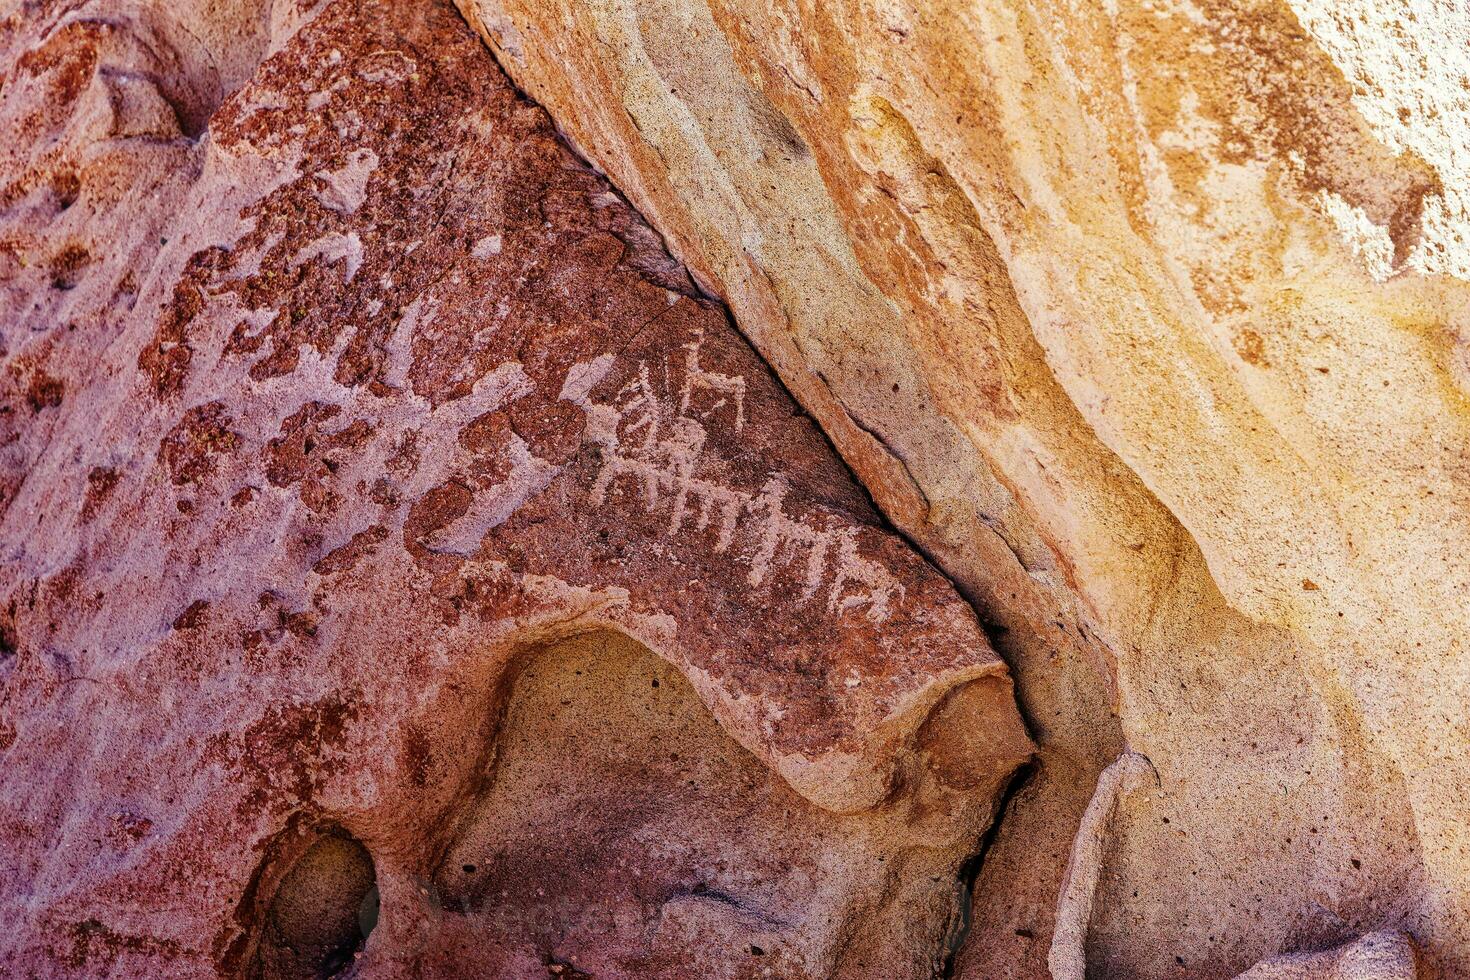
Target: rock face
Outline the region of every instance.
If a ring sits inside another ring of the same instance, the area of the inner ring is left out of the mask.
[[[1411,980],[1415,977],[1417,956],[1413,945],[1403,935],[1392,933],[1372,933],[1345,947],[1316,953],[1305,953],[1281,956],[1262,963],[1241,975],[1240,980],[1311,980],[1322,977],[1332,977],[1344,980]]]
[[[454,0],[0,0],[0,445],[0,972],[7,976],[458,977],[1454,978],[1470,975],[1470,851],[1461,802],[1470,772],[1469,562],[1470,208],[1466,201],[1470,15],[1458,4],[1307,0]]]
[[[1467,287],[1465,7],[1261,0],[1066,2],[1048,0],[458,0],[510,73],[657,226],[703,285],[727,298],[735,317],[900,529],[923,547],[996,624],[1041,752],[1039,774],[1013,801],[980,874],[963,976],[1228,977],[1265,958],[1328,948],[1381,929],[1411,933],[1421,951],[1420,976],[1470,976],[1470,854],[1461,801],[1470,765],[1467,652]]]
[[[929,977],[952,957],[966,924],[965,877],[1014,772],[1032,754],[1005,668],[951,583],[883,525],[834,453],[715,304],[703,299],[633,211],[558,141],[545,114],[519,97],[451,6],[433,1],[156,5],[98,1],[12,5],[5,26],[0,261],[4,286],[0,494],[0,973],[11,976],[433,977]]]

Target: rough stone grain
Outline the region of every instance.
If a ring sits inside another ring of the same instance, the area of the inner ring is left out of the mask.
[[[451,6],[430,2],[144,4],[95,1],[9,4],[3,25],[0,366],[0,972],[8,976],[317,977],[353,965],[355,977],[930,977],[951,952],[965,912],[962,864],[975,853],[1014,770],[1031,755],[1006,668],[949,582],[879,522],[860,487],[717,305],[702,298],[631,208],[557,140],[546,115],[519,97]]]
[[[1400,933],[1382,932],[1370,934],[1341,948],[1314,953],[1293,954],[1273,958],[1258,965],[1240,976],[1239,980],[1388,980],[1415,980],[1417,953],[1412,943]]]
[[[1282,0],[924,0],[458,0],[513,76],[652,221],[705,287],[718,294],[892,519],[994,617],[1041,749],[1039,772],[1013,802],[980,874],[964,976],[1047,976],[1049,960],[1116,977],[1229,977],[1268,957],[1325,949],[1383,929],[1413,936],[1422,977],[1470,976],[1470,843],[1462,810],[1470,748],[1467,634],[1467,333],[1464,55],[1470,24],[1463,4],[1286,3]],[[1153,779],[1098,781],[1124,749],[1150,763]],[[1084,913],[1067,950],[1057,949],[1054,922]]]

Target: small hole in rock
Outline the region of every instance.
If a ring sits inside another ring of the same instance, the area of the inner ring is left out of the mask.
[[[75,203],[80,193],[80,178],[73,172],[65,171],[54,175],[51,182],[58,213],[66,211]]]
[[[283,875],[266,909],[248,978],[252,980],[317,980],[336,976],[352,964],[378,920],[378,898],[374,861],[365,846],[343,830],[323,830]]]

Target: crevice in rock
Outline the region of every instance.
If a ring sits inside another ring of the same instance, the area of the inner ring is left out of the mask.
[[[973,905],[976,884],[988,854],[998,836],[1003,822],[1018,795],[1025,789],[1039,769],[1040,761],[1035,760],[1020,767],[1013,773],[997,804],[994,817],[979,841],[976,851],[960,865],[956,883],[956,917],[945,940],[936,977],[945,980],[954,977],[957,960],[970,931]]]
[[[19,643],[11,617],[0,613],[0,662],[9,661],[18,655]]]

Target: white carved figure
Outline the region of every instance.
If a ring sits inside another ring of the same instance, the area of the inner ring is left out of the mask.
[[[593,401],[591,391],[613,365],[610,357],[571,368],[561,395],[579,406],[588,418],[588,438],[603,448],[603,461],[589,495],[593,506],[602,506],[621,477],[631,477],[649,514],[669,510],[668,534],[682,533],[694,510],[693,528],[700,533],[717,520],[716,553],[727,550],[745,528],[749,585],[759,588],[769,583],[776,568],[796,566],[803,582],[800,601],[809,601],[825,588],[827,612],[838,616],[864,607],[869,618],[879,622],[889,617],[892,601],[903,599],[903,588],[884,568],[860,555],[856,529],[824,517],[820,526],[789,515],[784,506],[787,483],[778,475],[770,476],[757,495],[726,486],[700,473],[708,432],[706,425],[717,410],[733,404],[737,432],[744,422],[744,378],[702,370],[698,361],[702,334],[683,346],[686,374],[677,405],[661,394],[647,362],[640,361],[636,376],[621,388],[611,403]],[[695,392],[711,391],[723,396],[696,417],[689,410]]]

